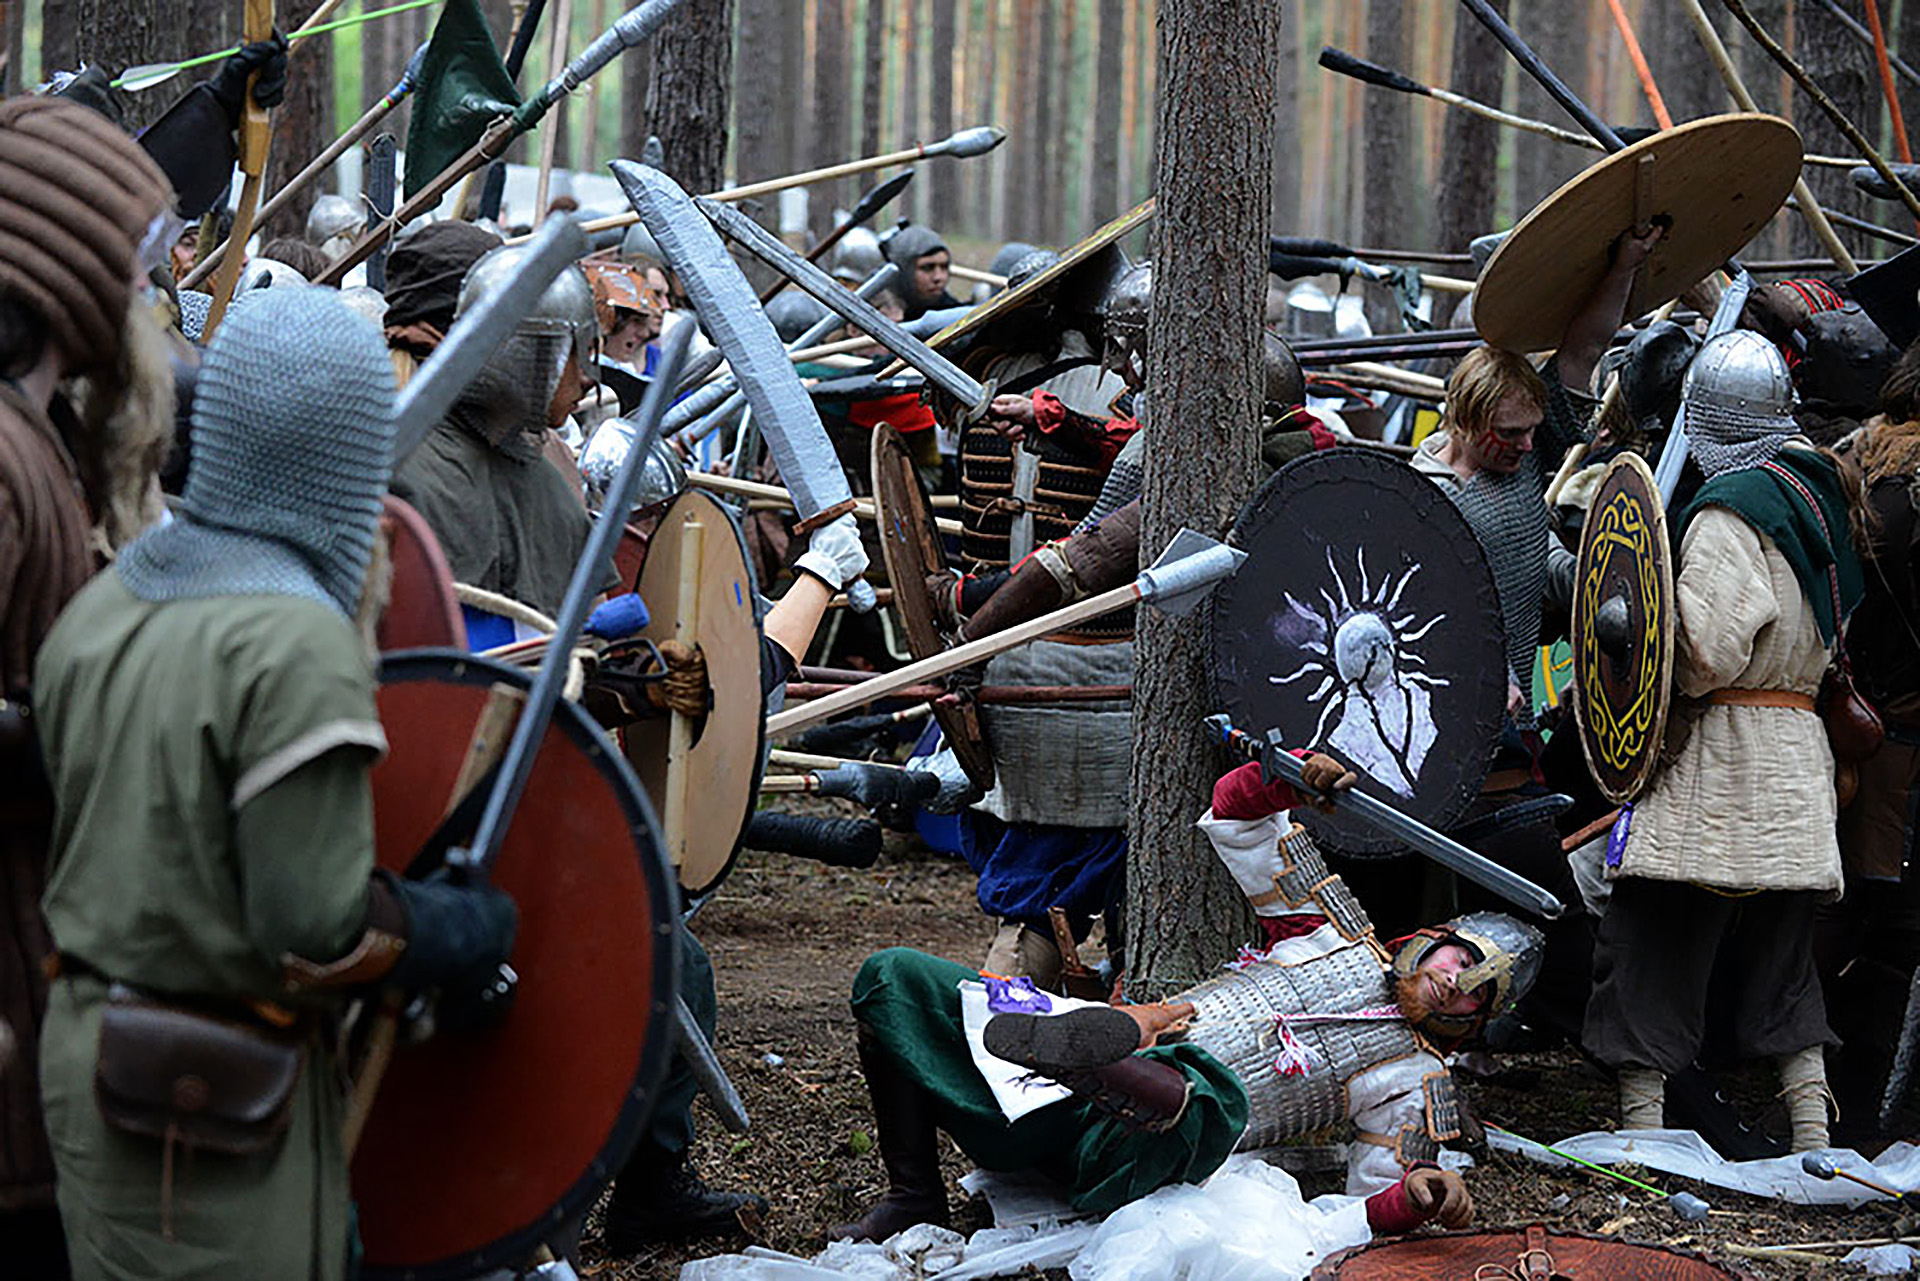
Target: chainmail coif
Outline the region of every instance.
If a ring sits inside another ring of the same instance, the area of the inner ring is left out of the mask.
[[[379,329],[349,309],[331,289],[301,287],[257,292],[231,311],[206,353],[199,376],[192,425],[192,462],[178,519],[135,540],[118,559],[116,569],[134,595],[151,602],[228,595],[284,594],[318,600],[351,616],[361,591],[391,466],[396,392],[393,370]]]

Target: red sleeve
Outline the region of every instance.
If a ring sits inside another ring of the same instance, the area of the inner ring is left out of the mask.
[[[1307,803],[1307,798],[1284,780],[1277,780],[1270,784],[1263,781],[1260,764],[1250,761],[1220,777],[1213,789],[1212,808],[1215,818],[1237,820],[1259,819]],[[1292,753],[1303,760],[1307,753],[1302,749],[1297,749]]]
[[[1391,1236],[1407,1234],[1427,1221],[1427,1216],[1413,1205],[1406,1189],[1406,1180],[1404,1175],[1401,1180],[1366,1198],[1366,1210],[1369,1227],[1376,1236]]]
[[[1261,916],[1256,919],[1262,932],[1265,948],[1270,949],[1281,941],[1310,934],[1328,923],[1328,917],[1315,913],[1297,913],[1280,916]]]
[[[1096,451],[1103,466],[1110,466],[1128,439],[1140,429],[1138,421],[1130,417],[1119,417],[1102,421],[1072,412],[1053,394],[1044,390],[1033,392],[1032,401],[1036,427],[1044,435],[1064,430],[1081,437],[1087,445]]]

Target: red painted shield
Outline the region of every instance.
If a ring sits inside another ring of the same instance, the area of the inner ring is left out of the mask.
[[[516,899],[520,918],[511,964],[520,978],[513,1005],[500,1025],[475,1035],[438,1037],[395,1051],[351,1169],[369,1277],[468,1277],[521,1262],[564,1221],[586,1210],[627,1158],[649,1113],[672,1046],[670,1006],[677,975],[670,931],[677,901],[650,806],[620,752],[576,705],[560,702],[494,866],[493,881]],[[526,672],[463,653],[430,651],[391,656],[382,665],[379,705],[391,752],[374,772],[377,855],[382,866],[404,872],[445,816],[483,711],[497,690],[525,691],[532,679]]]
[[[382,652],[415,648],[462,647],[466,644],[465,628],[454,592],[452,575],[439,544],[423,517],[407,503],[388,494],[384,499],[382,529],[387,534],[392,573],[388,604],[377,629],[378,647]]]

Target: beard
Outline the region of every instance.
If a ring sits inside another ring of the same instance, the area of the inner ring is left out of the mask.
[[[1396,975],[1393,982],[1394,996],[1399,1009],[1411,1025],[1417,1028],[1436,1012],[1427,997],[1423,973],[1417,969],[1412,975]]]
[[[123,323],[120,354],[111,367],[68,380],[64,388],[78,418],[72,450],[97,527],[109,551],[116,552],[158,518],[164,504],[157,483],[158,470],[172,439],[175,409],[175,388],[166,330],[151,308],[137,297],[130,303]]]

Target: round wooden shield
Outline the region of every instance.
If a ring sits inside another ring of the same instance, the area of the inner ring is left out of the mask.
[[[764,754],[765,700],[762,677],[762,609],[743,536],[731,511],[707,492],[689,489],[671,501],[650,537],[637,587],[651,620],[639,635],[656,643],[674,639],[697,648],[705,659],[711,696],[709,712],[678,732],[671,714],[639,721],[623,729],[624,750],[662,818],[665,848],[683,889],[694,896],[712,891],[731,868],[756,805]]]
[[[1359,788],[1441,831],[1459,819],[1481,789],[1505,714],[1507,688],[1502,618],[1489,565],[1471,529],[1442,489],[1395,458],[1354,448],[1305,455],[1276,472],[1241,512],[1230,541],[1250,556],[1237,573],[1216,587],[1209,606],[1215,705],[1239,727],[1258,735],[1277,728],[1286,746],[1328,752],[1360,774]],[[1399,853],[1399,843],[1347,815],[1296,814],[1327,846],[1354,855]]]
[[[576,705],[559,703],[496,862],[491,879],[514,897],[520,915],[511,963],[520,981],[504,1021],[478,1034],[441,1036],[395,1050],[352,1164],[352,1187],[370,1277],[455,1279],[519,1265],[565,1220],[589,1208],[627,1159],[650,1112],[673,1046],[670,1004],[676,990],[676,954],[671,939],[677,899],[648,800],[614,745]],[[382,663],[379,709],[391,749],[372,774],[377,856],[382,867],[405,874],[456,804],[498,759],[532,680],[530,673],[457,651],[424,650],[388,656]],[[468,825],[455,839],[470,839],[480,806],[471,802],[460,810]]]
[[[1611,245],[1625,231],[1660,219],[1671,224],[1638,272],[1624,312],[1630,320],[1672,300],[1735,254],[1778,211],[1801,172],[1801,138],[1787,121],[1764,114],[1731,114],[1695,120],[1649,137],[1595,163],[1539,203],[1503,241],[1481,273],[1473,295],[1473,321],[1479,333],[1492,345],[1524,353],[1558,346],[1569,322],[1590,297],[1607,270]]]
[[[944,652],[947,647],[938,625],[936,608],[926,586],[928,575],[946,569],[945,553],[911,455],[897,430],[883,423],[872,431],[870,466],[882,553],[892,594],[892,606],[905,632],[910,652],[917,661]],[[933,701],[933,712],[946,740],[971,781],[982,790],[993,787],[994,766],[976,705],[965,699]]]
[[[1585,520],[1575,578],[1572,617],[1573,683],[1576,715],[1589,772],[1604,795],[1618,805],[1631,801],[1643,790],[1659,756],[1670,699],[1673,664],[1675,600],[1672,559],[1663,506],[1650,469],[1638,455],[1624,452],[1607,468]],[[1603,641],[1624,616],[1624,645],[1613,653]],[[1610,613],[1613,626],[1601,621]]]
[[[1451,1281],[1478,1276],[1609,1279],[1641,1281],[1723,1281],[1748,1275],[1680,1248],[1585,1234],[1550,1232],[1536,1225],[1518,1230],[1434,1234],[1383,1240],[1337,1253],[1311,1273],[1313,1281]]]
[[[387,537],[392,569],[388,603],[377,628],[377,641],[380,651],[440,647],[463,647],[467,641],[465,627],[454,591],[452,574],[434,534],[415,508],[390,494],[383,499],[382,528]]]

